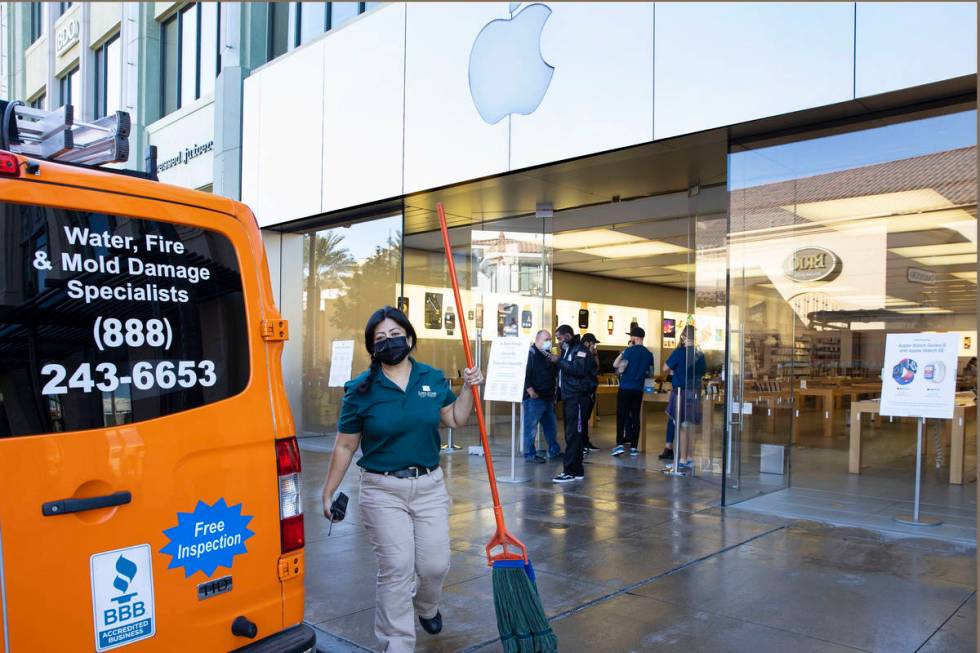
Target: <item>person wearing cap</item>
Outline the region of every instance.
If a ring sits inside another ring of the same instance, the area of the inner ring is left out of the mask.
[[[590,440],[590,423],[593,411],[597,410],[597,388],[599,383],[598,376],[600,366],[597,346],[599,342],[594,334],[587,333],[582,336],[582,343],[587,347],[594,357],[596,364],[592,379],[591,404],[584,425],[584,440],[583,453],[587,455],[592,452],[601,450]]]
[[[595,358],[569,325],[563,324],[556,329],[555,335],[562,348],[561,356],[550,356],[558,365],[558,385],[563,407],[566,448],[563,463],[563,472],[552,480],[556,483],[566,483],[584,479],[583,453],[584,441],[584,429],[591,406],[592,381],[596,367]]]
[[[611,452],[611,456],[619,456],[627,452],[631,455],[637,456],[644,383],[646,378],[651,375],[654,364],[654,358],[651,352],[643,346],[645,330],[634,324],[628,333],[629,339],[627,347],[615,360],[613,365],[620,377],[620,381],[617,398],[616,446]]]

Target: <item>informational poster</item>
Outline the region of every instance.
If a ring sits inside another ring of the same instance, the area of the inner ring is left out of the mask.
[[[331,363],[328,384],[329,387],[343,387],[344,384],[351,379],[354,349],[354,340],[332,341]]]
[[[517,337],[497,337],[493,339],[490,352],[485,385],[484,399],[494,401],[521,402],[523,398],[526,365],[531,342],[529,338]]]
[[[882,373],[882,393],[880,415],[948,419],[953,418],[957,370],[957,357],[960,335],[956,333],[910,333],[906,334],[887,334],[884,367]]]

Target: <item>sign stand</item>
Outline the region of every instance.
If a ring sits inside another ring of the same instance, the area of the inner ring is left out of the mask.
[[[516,457],[517,453],[516,436],[516,405],[511,402],[511,455],[510,476],[498,479],[500,482],[517,484],[529,481],[529,478],[516,476]]]
[[[917,417],[917,437],[916,452],[915,475],[915,489],[913,511],[912,515],[906,514],[900,514],[893,517],[896,522],[909,525],[918,526],[937,526],[943,523],[941,519],[926,515],[920,515],[920,500],[923,432],[925,419],[922,417]]]
[[[454,442],[453,435],[453,430],[451,427],[447,429],[447,442],[440,447],[440,452],[444,454],[451,454],[461,450],[463,448]]]

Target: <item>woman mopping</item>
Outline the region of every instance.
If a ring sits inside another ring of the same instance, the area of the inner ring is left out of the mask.
[[[464,372],[464,390],[457,398],[443,372],[407,357],[417,344],[416,332],[403,312],[389,306],[375,311],[365,326],[365,345],[372,359],[370,369],[347,383],[338,425],[338,433],[323,489],[324,515],[330,520],[330,501],[347,471],[358,447],[362,449],[359,513],[379,562],[376,592],[375,633],[383,652],[409,653],[415,649],[415,614],[426,633],[437,634],[442,630],[442,618],[439,608],[443,583],[451,563],[448,518],[449,500],[439,462],[440,440],[439,425],[456,428],[465,424],[473,410],[472,386],[481,384],[484,378],[478,369],[468,367]]]

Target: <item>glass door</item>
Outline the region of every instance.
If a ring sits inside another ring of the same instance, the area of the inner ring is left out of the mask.
[[[856,126],[842,126],[800,136],[759,140],[734,147],[729,158],[729,284],[730,454],[727,467],[727,504],[792,485],[795,496],[837,497],[842,506],[848,494],[902,500],[909,496],[915,447],[911,422],[875,418],[887,334],[907,332],[957,332],[961,337],[960,360],[956,371],[962,388],[972,385],[976,343],[976,113],[972,107],[949,107]],[[926,474],[926,487],[938,501],[949,502],[964,473],[964,446],[950,444],[949,426],[938,424],[927,448],[932,477]],[[957,398],[968,412],[976,405],[967,391]],[[969,418],[959,425],[968,432],[974,427]]]

